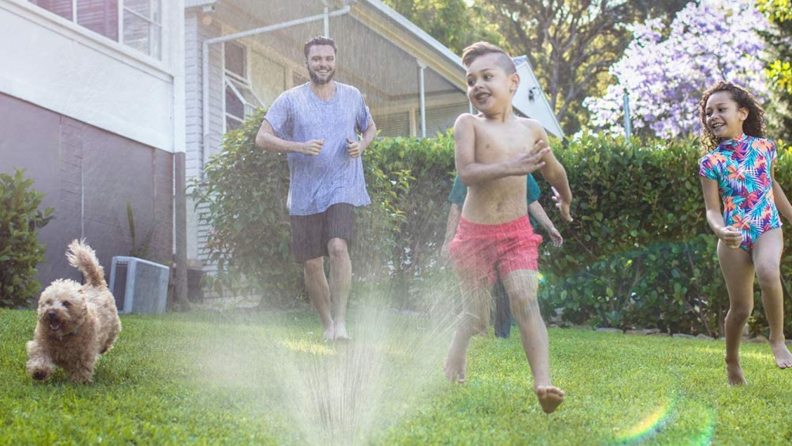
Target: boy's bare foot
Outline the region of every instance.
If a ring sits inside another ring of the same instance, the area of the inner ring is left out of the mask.
[[[349,341],[352,339],[348,336],[344,323],[336,323],[334,330],[334,339],[337,341]]]
[[[335,332],[333,327],[331,325],[329,328],[325,328],[323,335],[323,340],[325,340],[325,341],[334,339]]]
[[[729,385],[733,386],[737,386],[747,384],[747,382],[744,377],[739,360],[733,360],[725,359]]]
[[[464,349],[461,349],[452,343],[448,351],[444,369],[447,378],[453,383],[463,384],[465,381],[466,357]]]
[[[565,394],[561,389],[553,386],[537,386],[535,389],[535,393],[544,412],[548,414],[554,412],[563,401]]]
[[[787,348],[784,342],[771,342],[771,346],[776,362],[777,366],[782,369],[792,368],[792,355]]]

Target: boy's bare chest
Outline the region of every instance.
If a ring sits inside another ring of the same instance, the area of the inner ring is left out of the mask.
[[[483,127],[478,130],[476,137],[476,156],[477,162],[499,162],[530,150],[534,143],[528,132],[526,132],[524,127],[517,125],[492,128]]]

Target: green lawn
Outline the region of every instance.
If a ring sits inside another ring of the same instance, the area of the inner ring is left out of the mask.
[[[471,345],[467,384],[455,387],[443,380],[442,363],[453,320],[357,310],[351,317],[352,344],[322,343],[317,319],[312,313],[200,312],[160,316],[122,316],[123,330],[114,349],[98,362],[94,384],[74,385],[60,371],[47,383],[34,382],[25,374],[25,342],[31,338],[35,323],[33,311],[0,311],[0,445],[53,444],[350,444],[589,445],[628,444],[701,445],[792,444],[792,370],[780,371],[774,366],[768,345],[743,344],[742,356],[748,387],[728,388],[722,361],[724,345],[721,341],[642,337],[577,330],[550,329],[552,371],[555,383],[567,392],[567,400],[554,415],[543,415],[531,392],[531,380],[516,329],[507,341],[478,336]]]

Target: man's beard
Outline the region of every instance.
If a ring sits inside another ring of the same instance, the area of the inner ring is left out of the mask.
[[[323,85],[329,83],[333,78],[336,70],[332,70],[329,74],[329,75],[326,79],[322,79],[312,70],[308,70],[310,78],[312,82],[318,85]]]

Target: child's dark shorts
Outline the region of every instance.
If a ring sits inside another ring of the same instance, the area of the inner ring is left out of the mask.
[[[303,263],[308,260],[321,257],[328,256],[328,241],[334,238],[340,238],[351,244],[353,237],[354,213],[354,206],[346,203],[340,203],[331,206],[322,213],[301,216],[297,215],[290,216],[291,228],[291,241],[292,251],[298,263]]]

